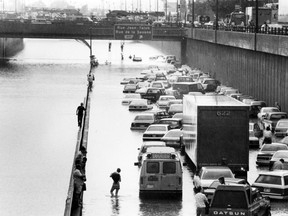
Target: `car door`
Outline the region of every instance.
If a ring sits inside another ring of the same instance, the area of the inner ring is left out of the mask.
[[[161,186],[161,182],[160,165],[160,161],[147,161],[146,165],[146,172],[143,176],[143,182],[142,189],[147,190],[156,191],[160,190]]]
[[[176,161],[163,161],[162,163],[162,167],[161,186],[161,190],[170,191],[176,190],[180,190],[182,185],[182,178],[183,177],[179,176],[179,167],[176,165],[178,165]]]

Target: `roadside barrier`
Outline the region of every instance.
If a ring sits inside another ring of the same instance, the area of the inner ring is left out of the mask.
[[[73,173],[75,169],[75,160],[76,158],[79,153],[80,149],[84,147],[86,151],[82,152],[84,157],[86,157],[87,150],[88,136],[89,123],[90,105],[90,96],[89,85],[87,88],[86,98],[85,96],[84,101],[84,105],[86,109],[85,113],[84,113],[82,121],[82,125],[79,130],[78,133],[77,140],[72,167],[70,176],[70,180],[68,190],[65,207],[64,214],[64,216],[78,215],[82,215],[82,206],[75,205],[75,201],[74,192],[74,184]],[[85,165],[81,171],[81,172],[85,174]],[[81,202],[82,202],[83,196],[83,190],[80,197]],[[90,68],[89,74],[92,73],[92,69]]]

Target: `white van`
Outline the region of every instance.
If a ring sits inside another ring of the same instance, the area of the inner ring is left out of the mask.
[[[140,176],[139,187],[140,196],[159,195],[182,197],[182,172],[182,165],[179,157],[177,153],[174,148],[170,147],[150,147],[147,151],[143,160],[140,172]]]

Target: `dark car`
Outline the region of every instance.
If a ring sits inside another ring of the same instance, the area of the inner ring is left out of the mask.
[[[159,124],[166,124],[170,125],[170,128],[173,129],[181,129],[182,127],[182,119],[178,118],[164,118],[160,120],[156,123]]]
[[[175,82],[174,84],[173,82],[172,88],[173,90],[177,90],[180,94],[182,99],[184,94],[188,94],[190,92],[202,92],[204,94],[205,92],[203,87],[201,83],[197,82],[190,82],[192,83],[186,82]]]
[[[216,180],[215,180],[211,183],[209,187],[204,190],[203,192],[206,196],[209,202],[211,201],[214,193],[218,185],[220,185],[220,183],[218,179]],[[247,181],[245,179],[237,178],[224,178],[225,182],[225,185],[242,184],[245,185],[247,184]]]
[[[146,99],[150,101],[155,103],[159,98],[161,95],[165,95],[165,91],[164,89],[154,88],[147,88],[147,91],[144,93],[140,93],[141,97],[141,98]]]
[[[123,93],[135,93],[135,92],[137,89],[137,84],[131,84],[129,83],[124,86]]]
[[[170,117],[167,111],[163,109],[153,109],[145,112],[146,114],[146,112],[149,113],[153,113],[155,115],[156,121],[157,122],[161,119],[165,118],[169,118]]]

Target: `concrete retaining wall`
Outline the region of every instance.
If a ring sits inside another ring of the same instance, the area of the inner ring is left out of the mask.
[[[187,35],[188,39],[198,40],[230,46],[245,49],[257,51],[272,54],[284,56],[288,56],[288,36],[283,35],[261,34],[257,34],[245,32],[222,31],[218,30],[217,31],[208,29],[199,29],[195,28],[193,29],[187,29]]]

